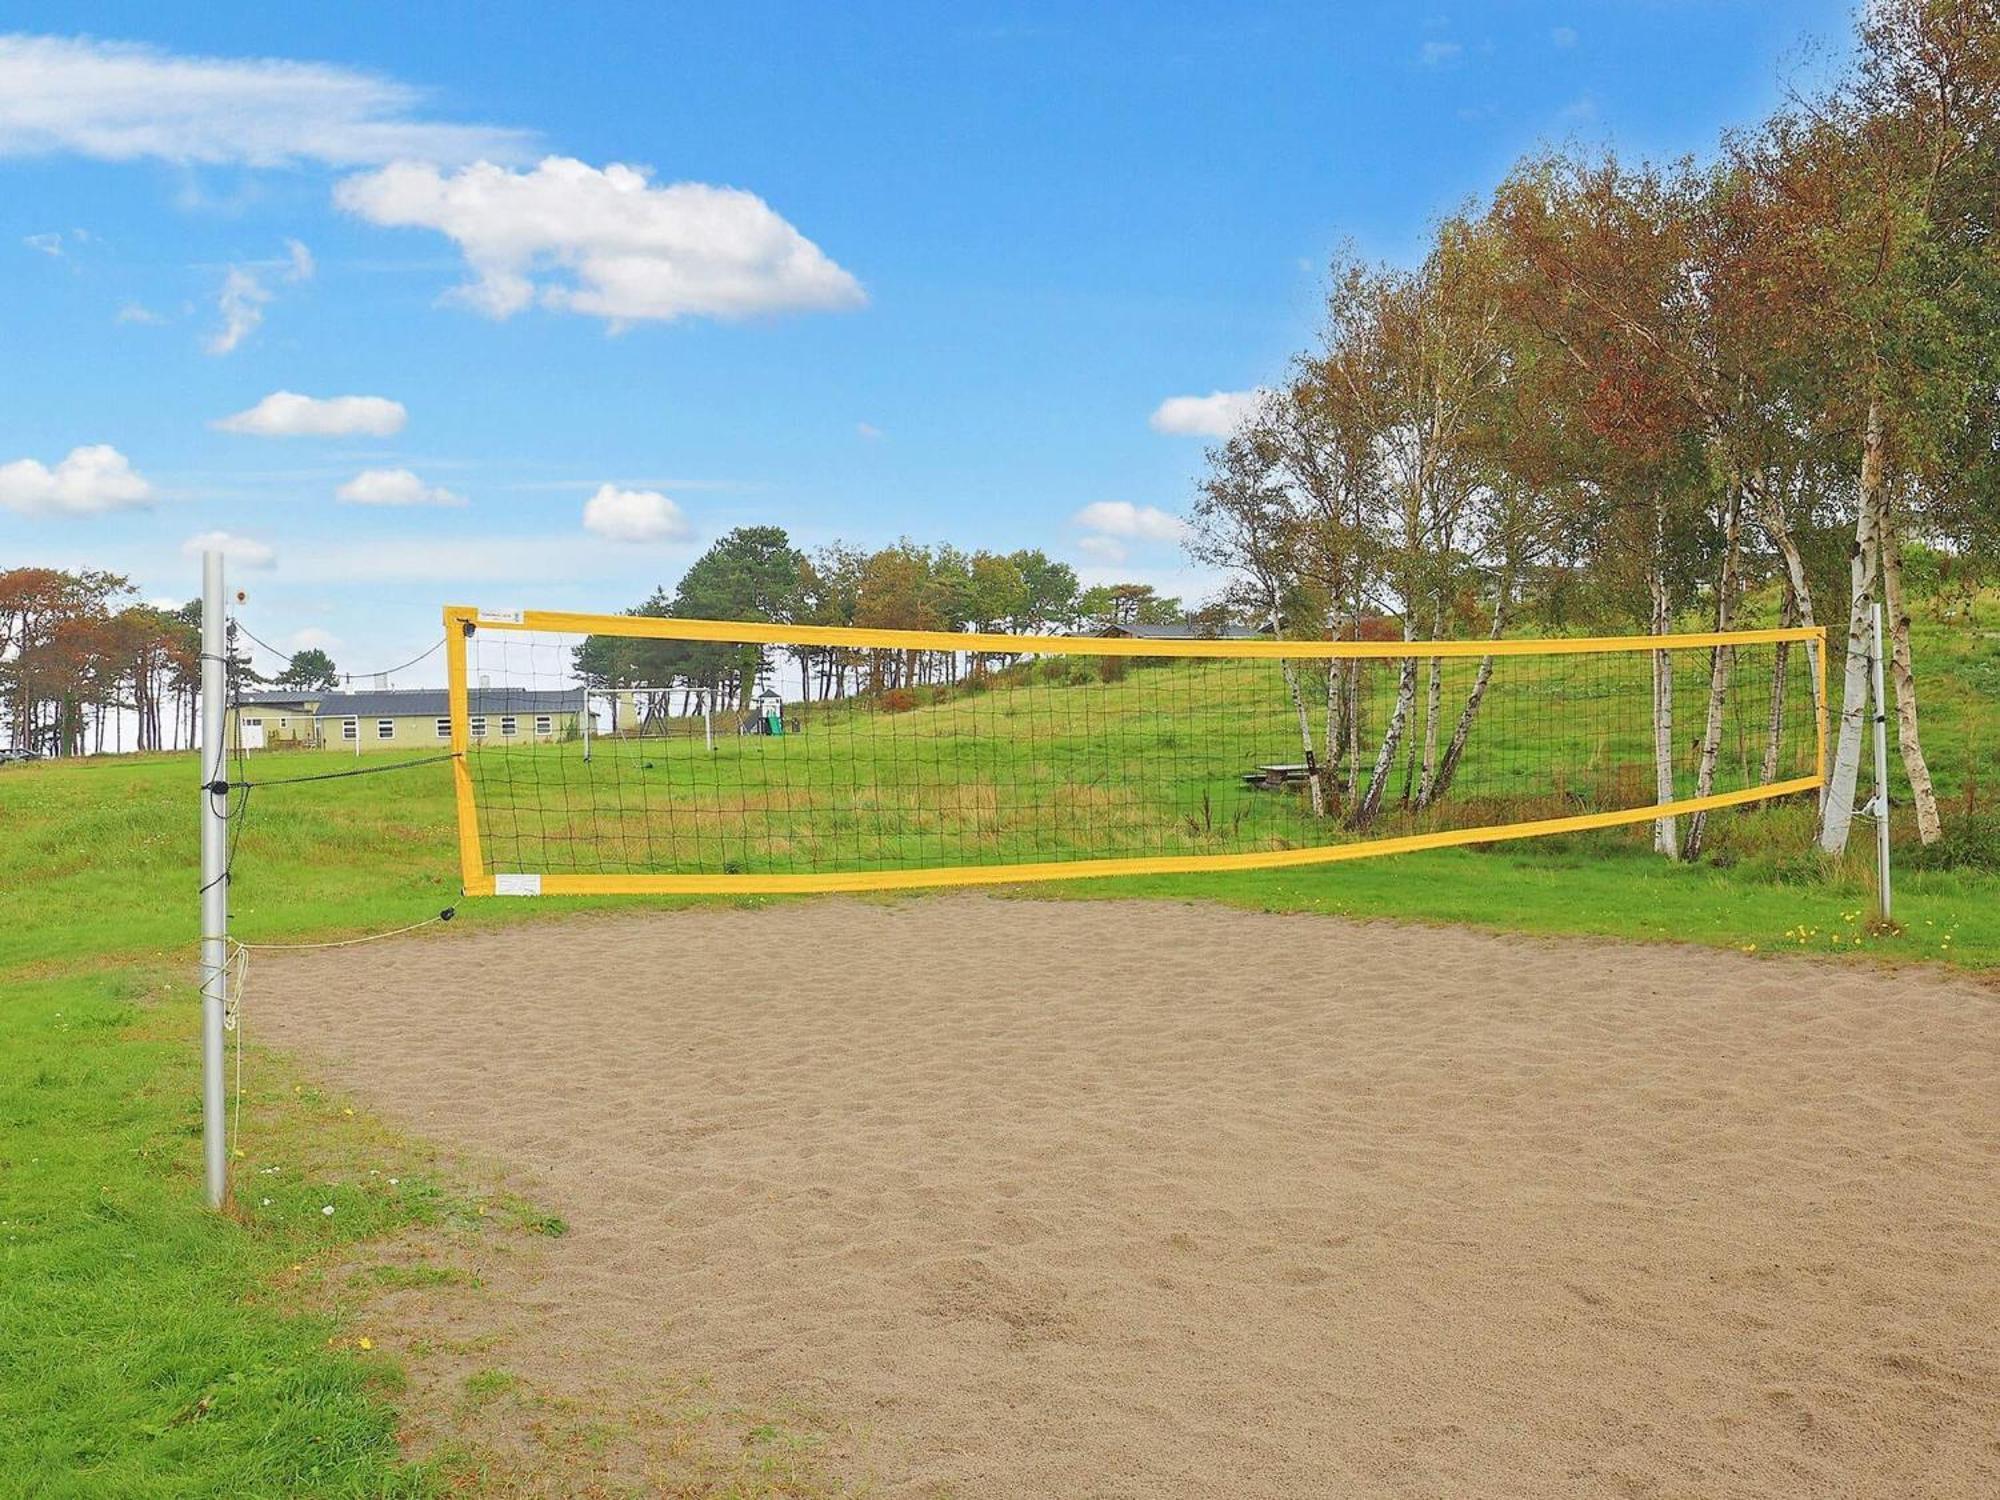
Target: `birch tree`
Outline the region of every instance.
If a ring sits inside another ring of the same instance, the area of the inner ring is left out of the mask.
[[[1843,701],[1821,834],[1821,847],[1837,853],[1847,845],[1864,739],[1869,612],[1880,588],[1890,633],[1898,744],[1924,842],[1940,837],[1941,821],[1919,727],[1916,678],[1901,563],[1904,516],[1895,504],[1897,477],[1934,471],[1966,404],[1991,379],[1990,340],[1975,333],[1994,318],[1992,254],[1996,100],[2000,100],[2000,20],[1989,0],[1882,0],[1866,12],[1861,30],[1863,63],[1855,77],[1825,100],[1805,101],[1790,183],[1818,214],[1803,214],[1802,263],[1824,288],[1823,332],[1829,371],[1828,419],[1859,433]]]

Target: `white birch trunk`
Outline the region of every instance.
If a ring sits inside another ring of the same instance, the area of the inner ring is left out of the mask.
[[[1346,701],[1345,798],[1350,807],[1355,801],[1360,770],[1361,700],[1362,662],[1357,658],[1348,660],[1346,673],[1347,681],[1345,692]]]
[[[1351,809],[1357,800],[1360,769],[1363,663],[1358,657],[1347,660],[1345,693],[1347,728],[1345,758],[1346,765],[1344,799],[1346,806]],[[1350,619],[1353,638],[1358,644],[1362,636],[1363,594],[1358,569],[1351,578]],[[1357,503],[1356,525],[1361,524]]]
[[[1281,658],[1280,664],[1284,682],[1295,709],[1305,760],[1310,768],[1315,762],[1314,738],[1309,715],[1299,678],[1296,663],[1290,658]],[[1307,781],[1310,804],[1315,817],[1325,816],[1324,790],[1317,774],[1308,774]],[[1280,632],[1280,617],[1275,605],[1269,615],[1274,638]]]
[[[1656,802],[1663,805],[1675,800],[1673,718],[1674,685],[1671,652],[1656,650],[1653,654],[1653,718]],[[1648,578],[1652,606],[1651,631],[1656,637],[1670,633],[1672,621],[1671,605],[1663,568],[1665,540],[1665,507],[1656,499],[1654,551]],[[1671,860],[1679,859],[1679,846],[1676,816],[1667,815],[1654,820],[1654,849]]]
[[[1792,624],[1811,628],[1817,624],[1814,601],[1804,561],[1782,510],[1782,502],[1767,489],[1760,510],[1765,530],[1780,555],[1785,571],[1789,597],[1794,611]],[[1809,666],[1814,668],[1809,675],[1816,713],[1820,707],[1818,700],[1819,688],[1815,657],[1818,646],[1808,646]]]
[[[1768,712],[1766,745],[1760,772],[1760,784],[1767,785],[1776,780],[1782,749],[1790,642],[1780,642],[1775,645],[1772,679]],[[1787,585],[1780,617],[1780,626],[1789,626],[1794,623],[1795,603],[1791,590]]]
[[[1338,789],[1346,737],[1345,715],[1350,711],[1342,691],[1345,664],[1336,659],[1328,659],[1325,664],[1327,676],[1324,735],[1325,753],[1320,769],[1320,777],[1334,810],[1338,810]]]
[[[1712,794],[1724,727],[1724,712],[1734,654],[1732,646],[1720,645],[1712,648],[1710,681],[1703,739],[1698,763],[1695,796],[1702,799]],[[1717,591],[1714,628],[1719,632],[1730,630],[1737,584],[1744,493],[1733,484],[1725,504],[1723,561]],[[1705,832],[1707,811],[1692,812],[1682,846],[1682,859],[1692,860],[1699,856]]]
[[[1287,657],[1281,663],[1285,683],[1294,705],[1305,758],[1310,767],[1315,763],[1314,739],[1309,714],[1300,684],[1296,664]],[[1318,774],[1308,774],[1307,785],[1312,811],[1316,817],[1323,816],[1325,811],[1324,791]]]
[[[1365,828],[1378,814],[1416,696],[1417,660],[1411,657],[1404,659],[1399,676],[1398,689],[1390,720],[1380,745],[1368,786],[1354,805],[1351,827]],[[1411,639],[1406,630],[1405,640]]]
[[[1438,726],[1441,713],[1441,658],[1431,657],[1429,663],[1426,703],[1425,730],[1416,805],[1420,810],[1432,800],[1437,764]]]
[[[1878,509],[1877,525],[1885,608],[1890,622],[1889,666],[1895,704],[1899,748],[1911,789],[1921,843],[1929,845],[1941,838],[1942,830],[1935,788],[1920,741],[1909,615],[1904,594],[1901,547],[1894,516],[1889,512],[1885,488],[1883,505]]]
[[[1875,592],[1879,562],[1877,523],[1883,471],[1883,431],[1879,400],[1871,400],[1865,424],[1855,538],[1850,557],[1850,605],[1842,690],[1842,704],[1823,810],[1820,843],[1821,850],[1835,854],[1844,852],[1850,833],[1869,701],[1868,662],[1871,635],[1869,610]]]
[[[1474,682],[1457,720],[1426,797],[1419,797],[1418,811],[1441,800],[1449,790],[1492,677],[1496,657],[1490,653],[1482,657]],[[1488,639],[1497,640],[1502,636],[1511,597],[1512,581],[1510,576],[1503,576]]]

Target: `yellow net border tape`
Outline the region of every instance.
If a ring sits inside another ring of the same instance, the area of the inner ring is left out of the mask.
[[[444,609],[462,882],[467,896],[496,895],[496,875],[485,872],[468,763],[466,636],[469,628],[774,645],[814,645],[862,649],[1256,659],[1468,657],[1653,651],[1784,642],[1814,643],[1820,749],[1816,774],[1746,789],[1613,811],[1318,846],[1233,853],[807,873],[677,874],[545,874],[535,884],[540,895],[766,895],[856,893],[1131,876],[1192,874],[1289,868],[1626,825],[1819,790],[1824,782],[1826,628],[1820,627],[1616,637],[1569,637],[1538,640],[1377,642],[1262,640],[1174,640],[873,630],[549,611],[486,611],[465,605]]]
[[[539,895],[792,895],[869,892],[1010,884],[1109,877],[1214,873],[1313,866],[1348,860],[1618,826],[1668,816],[1734,806],[1817,789],[1821,778],[1812,775],[1752,788],[1624,810],[1312,847],[1209,855],[1159,856],[999,865],[802,873],[686,874],[546,874],[539,877]],[[496,877],[486,874],[466,882],[467,896],[496,895]]]
[[[1237,659],[1419,659],[1653,651],[1784,642],[1826,643],[1824,626],[1665,635],[1392,642],[1273,639],[1161,639],[1094,636],[1058,636],[888,630],[534,610],[498,611],[451,605],[443,611],[447,633],[462,636],[465,628],[785,646],[818,646],[850,649]]]

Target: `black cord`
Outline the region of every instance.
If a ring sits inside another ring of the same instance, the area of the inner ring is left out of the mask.
[[[198,894],[205,894],[218,884],[225,885],[230,881],[244,823],[246,818],[250,787],[247,780],[240,781],[241,795],[233,811],[229,809],[227,799],[233,785],[220,774],[228,760],[227,732],[226,727],[223,742],[213,748],[215,774],[204,781],[202,789],[210,795],[222,795],[225,799],[224,819],[229,831],[223,870],[199,887]],[[219,659],[225,673],[225,727],[233,714],[240,725],[241,695],[233,644],[226,633],[225,654]],[[236,754],[239,776],[245,763],[239,730]],[[218,660],[206,652],[200,654],[200,660]],[[204,759],[209,755],[209,747],[204,747]]]
[[[227,799],[230,792],[240,792],[233,809],[224,804],[224,822],[230,826],[230,845],[222,861],[222,873],[202,885],[198,894],[204,894],[219,884],[226,884],[236,868],[236,852],[250,808],[250,791],[257,786],[295,786],[301,782],[337,782],[349,776],[375,776],[387,770],[409,770],[414,766],[431,766],[457,757],[453,750],[412,760],[399,760],[387,766],[353,766],[347,770],[328,770],[304,776],[286,776],[253,782],[247,774],[250,763],[239,727],[236,739],[236,777],[222,777],[222,769],[230,757],[228,739],[214,747],[214,770],[202,784],[204,792]],[[233,650],[228,650],[218,659],[203,651],[199,660],[220,660],[226,674],[226,711],[223,724],[242,724],[242,680]],[[429,651],[403,664],[412,667],[444,643],[441,637]],[[271,648],[244,629],[244,633],[260,647]],[[439,916],[448,923],[453,917],[448,909]],[[229,620],[231,630],[243,628],[237,620]],[[211,752],[204,746],[204,761]]]
[[[456,752],[446,751],[430,756],[390,764],[358,767],[337,771],[271,779],[247,780],[231,784],[212,783],[209,790],[216,790],[226,785],[239,785],[246,788],[297,784],[377,774],[429,765],[456,759]]]
[[[422,662],[438,651],[446,643],[442,637],[423,652],[410,660],[393,667],[376,672],[347,672],[339,675],[348,678],[392,675]],[[263,641],[238,621],[233,622],[251,642],[279,660],[289,662],[290,654],[283,652]]]

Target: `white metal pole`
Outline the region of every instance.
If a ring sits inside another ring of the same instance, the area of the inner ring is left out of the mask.
[[[703,713],[705,742],[707,753],[714,753],[714,743],[711,707],[705,695],[703,701]]]
[[[227,865],[228,764],[225,741],[226,653],[224,562],[221,552],[203,553],[203,582],[201,692],[202,696],[201,875],[202,1057],[204,1176],[207,1206],[220,1209],[225,1199],[227,1170],[225,1128],[224,1028],[227,976],[228,876]]]
[[[1890,808],[1886,738],[1887,705],[1884,684],[1884,658],[1882,605],[1872,604],[1872,688],[1874,704],[1873,745],[1875,768],[1874,810],[1878,865],[1878,917],[1884,924],[1892,921],[1892,888],[1890,866]]]
[[[589,701],[589,691],[587,686],[582,690],[581,713],[582,752],[584,761],[589,761],[591,757],[590,738],[591,711]]]

